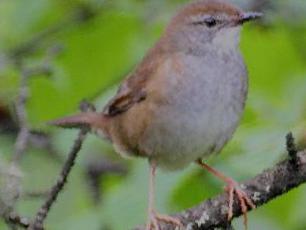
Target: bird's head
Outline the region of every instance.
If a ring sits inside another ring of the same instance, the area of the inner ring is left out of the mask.
[[[255,12],[245,12],[231,4],[228,3],[224,0],[201,0],[184,7],[178,14],[174,16],[165,33],[174,44],[173,44],[177,49],[188,47],[200,48],[196,46],[204,45],[214,47],[214,46],[224,48],[236,48],[239,43],[240,28],[245,23],[260,18],[263,14]]]

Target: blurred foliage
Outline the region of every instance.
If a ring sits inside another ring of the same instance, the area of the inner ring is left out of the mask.
[[[18,61],[22,60],[25,66],[37,66],[48,54],[47,50],[55,45],[61,47],[60,55],[49,62],[53,73],[51,78],[34,77],[30,81],[30,99],[27,105],[31,127],[51,133],[55,150],[63,159],[71,145],[76,132],[68,130],[51,129],[44,123],[49,120],[76,111],[78,103],[86,97],[96,103],[99,109],[112,94],[118,83],[134,66],[159,36],[166,23],[179,5],[187,1],[137,0],[39,0],[0,0],[0,104],[6,106],[13,113],[13,104],[16,96],[20,72]],[[251,1],[235,0],[244,7],[263,7],[266,17],[263,21],[255,25],[249,25],[243,32],[241,48],[250,72],[250,92],[244,119],[234,138],[221,154],[208,160],[210,164],[239,180],[248,178],[271,166],[284,157],[284,138],[289,129],[305,140],[301,142],[305,147],[306,120],[306,4],[305,0]],[[60,196],[47,221],[47,229],[86,229],[99,230],[104,229],[125,230],[145,221],[148,165],[142,160],[125,161],[119,158],[109,145],[92,136],[86,142],[64,192]],[[194,205],[222,190],[222,184],[196,167],[192,166],[180,172],[172,173],[159,172],[157,181],[157,206],[161,212],[177,211]],[[306,186],[300,188],[251,213],[250,218],[250,229],[275,230],[295,230],[306,229],[305,215]],[[42,150],[33,147],[28,152],[21,164],[24,191],[46,190],[54,181],[62,164]],[[129,174],[119,181],[117,176],[103,177],[100,182],[103,189],[103,199],[99,204],[92,201],[85,173],[86,164],[92,156],[102,154],[129,166]],[[0,159],[10,159],[15,139],[13,135],[1,134],[0,139]],[[18,211],[25,216],[33,216],[40,204],[40,199],[18,201]],[[241,229],[241,219],[234,222]],[[5,224],[0,222],[0,229],[6,229]]]

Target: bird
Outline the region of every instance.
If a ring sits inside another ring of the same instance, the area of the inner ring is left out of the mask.
[[[233,218],[233,199],[237,196],[246,221],[247,208],[255,208],[253,201],[243,190],[236,181],[227,176],[203,162],[208,156],[219,153],[226,144],[232,137],[241,120],[246,102],[248,91],[248,72],[239,48],[241,27],[247,22],[260,18],[263,14],[256,12],[246,12],[224,0],[201,0],[188,3],[180,9],[172,18],[159,39],[134,69],[123,81],[115,95],[100,112],[83,112],[52,121],[52,125],[68,128],[90,127],[94,133],[111,142],[117,152],[124,157],[140,157],[148,160],[150,170],[149,187],[147,230],[153,229],[158,230],[160,222],[166,222],[179,226],[183,226],[181,222],[173,217],[159,214],[154,207],[154,184],[157,167],[169,171],[182,169],[193,163],[197,164],[222,180],[227,184],[226,190],[228,194],[228,220]]]

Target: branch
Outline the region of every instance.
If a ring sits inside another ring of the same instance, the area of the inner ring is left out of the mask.
[[[11,165],[14,168],[16,168],[23,155],[24,155],[28,147],[29,143],[29,138],[31,134],[28,122],[28,117],[26,109],[26,105],[28,98],[28,93],[29,89],[28,84],[28,80],[32,77],[36,75],[49,75],[51,71],[44,66],[39,66],[31,69],[25,67],[21,61],[19,68],[20,68],[20,85],[18,91],[18,95],[15,104],[16,112],[16,116],[19,128],[18,134],[15,143],[14,153],[13,153]],[[17,229],[17,226],[25,228],[28,222],[26,218],[21,216],[12,210],[15,208],[13,206],[9,207],[5,207],[9,210],[9,213],[4,213],[0,215],[11,229]],[[20,196],[20,190],[16,188],[21,187],[20,180],[13,186],[8,183],[5,185],[7,190],[8,190],[6,196],[11,196],[11,191],[16,193],[14,201],[14,205]],[[13,190],[16,189],[16,191]]]
[[[18,122],[20,129],[16,140],[15,147],[15,152],[13,156],[13,161],[15,162],[19,161],[19,160],[25,151],[27,147],[28,138],[29,134],[29,131],[27,119],[26,104],[28,97],[28,89],[27,82],[28,84],[28,79],[30,76],[27,72],[27,71],[22,70],[21,72],[21,76],[18,97],[16,103],[16,114]]]
[[[40,230],[44,229],[43,226],[44,221],[46,218],[52,206],[56,200],[59,194],[62,190],[67,181],[67,179],[71,170],[75,163],[75,160],[77,156],[77,154],[80,150],[83,142],[85,139],[86,135],[88,131],[87,129],[83,129],[79,131],[78,137],[75,142],[70,152],[67,160],[64,165],[55,185],[52,187],[48,195],[46,200],[37,213],[33,223],[32,223],[28,229],[31,230]]]
[[[297,153],[295,161],[298,164],[292,164],[292,159],[288,159],[265,171],[241,185],[241,186],[252,199],[257,207],[264,205],[275,198],[286,193],[291,190],[306,182],[306,149],[305,151]],[[220,227],[225,227],[228,225],[227,214],[228,207],[227,198],[227,193],[223,193],[223,194],[208,200],[195,207],[174,215],[176,217],[181,220],[185,227],[184,229],[193,230],[211,230]],[[236,199],[233,208],[234,217],[238,217],[242,215],[238,201]],[[174,230],[175,228],[171,225],[162,223],[159,230]],[[134,230],[144,230],[144,227],[139,227]]]
[[[12,165],[17,165],[25,153],[31,143],[34,139],[34,135],[30,128],[27,117],[26,105],[28,98],[28,93],[29,89],[28,82],[31,77],[38,75],[42,75],[49,76],[52,72],[49,67],[49,63],[54,56],[58,54],[61,50],[54,46],[52,49],[48,49],[46,57],[42,64],[34,68],[25,67],[24,60],[29,56],[35,53],[42,48],[45,48],[47,43],[52,37],[54,35],[71,27],[85,22],[98,15],[102,7],[95,8],[90,4],[80,3],[73,11],[70,15],[58,23],[51,26],[37,34],[17,47],[7,51],[6,55],[20,72],[20,85],[18,89],[18,95],[15,104],[17,122],[18,122],[19,129],[12,158]],[[88,129],[84,127],[80,132],[78,137],[63,168],[60,176],[56,184],[48,191],[46,200],[34,219],[33,224],[30,223],[27,218],[21,216],[13,211],[14,207],[7,207],[10,208],[8,213],[1,214],[2,217],[11,229],[25,228],[34,229],[43,229],[43,223],[52,205],[55,201],[60,191],[62,190],[73,165],[77,154],[88,131]],[[20,197],[19,193],[16,197]],[[30,194],[33,195],[40,195],[38,194]],[[46,148],[50,150],[52,148]]]
[[[16,100],[15,106],[16,110],[16,115],[19,127],[19,131],[17,137],[15,145],[15,150],[13,156],[13,162],[17,163],[25,153],[29,143],[29,139],[31,135],[30,128],[28,122],[28,117],[26,109],[26,104],[28,99],[29,93],[29,88],[28,83],[29,79],[35,76],[39,76],[41,75],[45,76],[49,76],[53,73],[49,67],[48,68],[50,60],[58,54],[59,50],[55,47],[51,47],[48,51],[44,61],[42,65],[37,66],[33,68],[29,68],[25,67],[23,63],[19,63],[20,75],[20,83],[18,91],[18,96]]]
[[[33,221],[29,226],[28,230],[44,230],[44,222],[52,206],[56,201],[59,194],[63,189],[67,181],[69,175],[75,163],[76,158],[78,153],[81,149],[84,140],[85,140],[86,136],[89,131],[88,127],[83,127],[79,132],[77,139],[76,139],[72,148],[65,163],[55,184],[50,190],[48,195],[45,201],[37,213]],[[85,102],[82,102],[80,108],[84,112],[94,108],[90,105]]]

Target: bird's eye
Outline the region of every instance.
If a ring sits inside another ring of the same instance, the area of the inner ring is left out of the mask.
[[[218,22],[215,18],[211,17],[207,18],[206,18],[202,20],[196,21],[191,24],[195,25],[206,26],[209,28],[211,28],[217,25],[218,23]]]
[[[204,24],[205,22],[206,26],[210,28],[216,26],[217,24],[217,23],[216,19],[215,19],[211,17],[206,19],[205,18]]]

